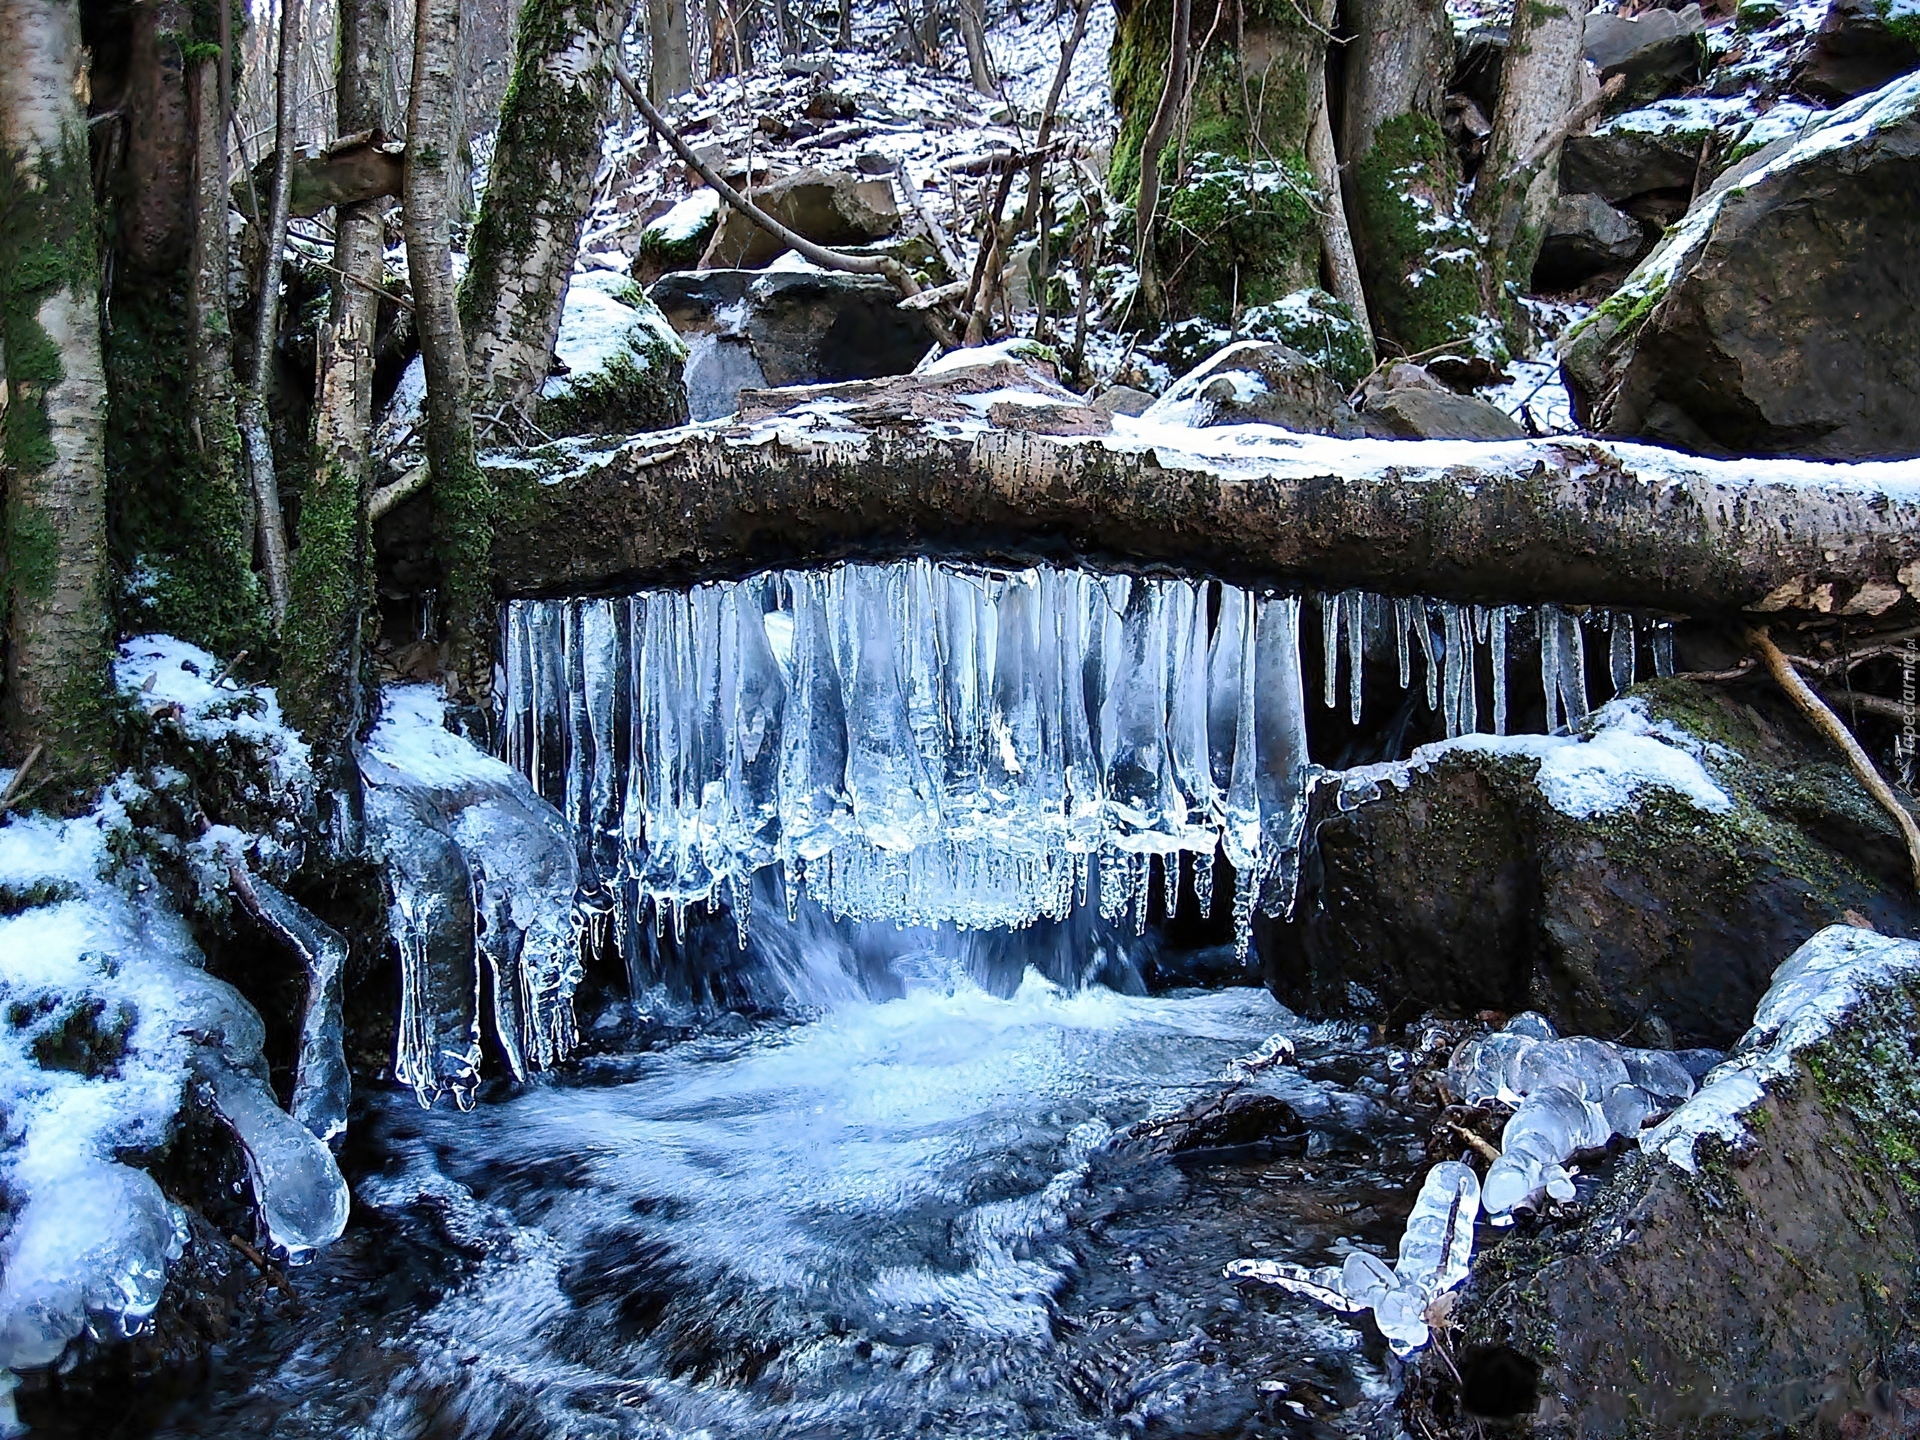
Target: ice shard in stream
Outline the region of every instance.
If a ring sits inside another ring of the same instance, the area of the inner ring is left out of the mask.
[[[1186,867],[1203,910],[1211,908],[1216,854],[1233,866],[1237,940],[1245,947],[1256,907],[1282,912],[1291,904],[1312,776],[1300,634],[1302,599],[1175,577],[1107,575],[1046,566],[1009,571],[916,561],[843,565],[599,601],[514,601],[505,612],[502,734],[507,761],[566,814],[581,872],[577,913],[613,914],[630,957],[636,925],[680,928],[690,908],[730,906],[742,927],[757,872],[778,866],[788,905],[804,891],[837,918],[997,928],[1057,918],[1094,896],[1105,915],[1144,926],[1158,871],[1161,909],[1171,911]],[[1425,694],[1432,727],[1452,737],[1488,724],[1478,676],[1491,663],[1493,729],[1512,721],[1515,653],[1535,635],[1551,724],[1576,721],[1587,708],[1582,627],[1603,617],[1473,606],[1350,591],[1320,597],[1322,698],[1359,724],[1366,666],[1396,664],[1402,688]],[[536,984],[515,930],[491,942],[495,864],[467,845],[437,859],[431,824],[410,845],[416,870],[467,868],[480,910],[484,973],[431,962],[412,966],[402,1071],[424,1094],[465,1090],[475,1015],[523,1042],[516,1072],[571,1044],[565,1019],[542,997],[566,990],[564,965]],[[395,929],[420,956],[466,927],[454,886],[424,877],[396,900]],[[1637,633],[1624,615],[1608,629],[1609,670],[1630,676]]]

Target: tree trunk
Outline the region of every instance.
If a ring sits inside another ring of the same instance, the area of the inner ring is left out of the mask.
[[[459,145],[457,92],[462,77],[457,63],[461,0],[417,0],[406,162],[404,227],[415,314],[427,384],[425,446],[433,484],[433,540],[441,571],[440,606],[450,691],[460,702],[482,706],[490,693],[495,615],[488,565],[492,528],[492,486],[477,463],[465,346],[458,317],[449,237]]]
[[[1034,385],[1009,368],[961,379],[893,380],[746,395],[732,427],[592,458],[557,476],[505,470],[517,524],[498,531],[492,559],[502,594],[581,595],[736,577],[760,569],[929,553],[1018,566],[1044,560],[1190,573],[1288,588],[1356,588],[1480,603],[1597,605],[1696,616],[1733,615],[1749,605],[1867,614],[1904,595],[1906,609],[1884,611],[1881,624],[1909,613],[1920,593],[1920,499],[1885,489],[1884,467],[1781,462],[1752,479],[1750,466],[1578,439],[1475,445],[1464,442],[1356,441],[1317,436],[1247,437],[1236,427],[1190,431],[1180,445],[1097,432],[1101,417],[1065,404],[1046,421],[1064,437],[996,430],[970,440],[932,437],[918,418],[976,413],[954,395]],[[802,417],[769,423],[776,408],[835,398],[831,440],[809,443]]]
[[[11,473],[6,496],[5,567],[8,613],[4,726],[15,758],[43,743],[58,766],[83,782],[104,765],[107,743],[104,705],[108,656],[104,428],[106,400],[98,294],[99,274],[86,119],[86,66],[76,0],[0,0],[0,186],[0,338],[7,388],[0,453]]]
[[[502,412],[529,421],[553,354],[568,285],[588,212],[613,90],[611,51],[619,42],[626,8],[616,0],[526,0],[517,33],[514,77],[502,109],[487,191],[469,248],[469,264],[459,295],[473,406],[489,417]]]
[[[1191,6],[1190,0],[1173,0],[1168,58],[1158,101],[1141,144],[1135,224],[1135,245],[1140,294],[1149,314],[1158,317],[1165,311],[1164,293],[1153,262],[1152,236],[1159,191],[1159,158],[1174,125],[1186,85]]]
[[[956,0],[955,13],[956,26],[960,31],[968,59],[971,84],[977,92],[985,94],[997,93],[992,62],[986,39],[981,0]]]
[[[284,638],[285,671],[281,692],[290,717],[311,743],[323,794],[335,813],[323,817],[323,830],[351,851],[358,843],[358,774],[350,744],[367,715],[362,677],[365,623],[370,602],[368,497],[372,479],[373,349],[381,292],[385,200],[378,198],[338,207],[333,258],[336,274],[330,314],[321,336],[313,463],[301,504],[298,546],[293,556],[291,608]],[[345,136],[380,127],[384,116],[384,73],[390,21],[387,0],[342,0],[338,12],[337,129]]]
[[[273,372],[280,308],[280,285],[289,213],[294,145],[294,63],[300,44],[300,0],[280,0],[279,54],[276,70],[276,120],[273,176],[262,235],[263,256],[258,285],[252,362],[239,407],[239,420],[255,513],[264,578],[275,627],[284,622],[289,598],[288,543],[280,504],[267,401]]]
[[[837,19],[838,27],[836,42],[838,49],[849,50],[853,45],[852,22],[852,0],[839,0]]]
[[[1513,299],[1528,288],[1549,214],[1557,196],[1561,131],[1581,92],[1583,31],[1591,0],[1569,0],[1549,4],[1542,0],[1517,0],[1485,164],[1477,181],[1471,209],[1471,218],[1488,239],[1482,273],[1484,312],[1507,320],[1509,331],[1523,331]]]
[[[687,0],[648,0],[648,23],[652,56],[648,87],[650,97],[657,105],[690,89],[692,84],[691,52],[688,31]]]
[[[1441,128],[1443,96],[1453,65],[1452,25],[1442,0],[1349,0],[1347,13],[1356,33],[1346,52],[1342,150],[1347,168],[1349,208],[1359,266],[1381,339],[1406,353],[1419,353],[1470,332],[1481,309],[1477,240],[1459,212],[1459,160]]]
[[[1307,161],[1318,183],[1326,213],[1322,226],[1322,265],[1329,291],[1347,307],[1366,342],[1369,369],[1374,359],[1372,324],[1347,215],[1331,122],[1324,69],[1319,75],[1315,111],[1306,146]]]

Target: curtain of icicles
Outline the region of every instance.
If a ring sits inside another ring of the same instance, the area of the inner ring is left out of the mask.
[[[586,874],[621,924],[684,927],[688,906],[728,904],[744,941],[754,872],[777,865],[790,910],[803,890],[834,917],[980,928],[1024,926],[1094,897],[1105,917],[1145,926],[1157,856],[1165,907],[1171,911],[1184,855],[1201,908],[1211,910],[1216,854],[1233,866],[1236,931],[1244,955],[1255,905],[1290,907],[1313,764],[1307,750],[1299,597],[1258,597],[1232,586],[1039,567],[1009,573],[920,561],[791,572],[617,599],[513,602],[505,610],[506,756],[575,826]],[[1633,682],[1642,645],[1631,617],[1389,599],[1352,591],[1320,597],[1325,702],[1361,719],[1365,658],[1396,654],[1401,688],[1421,682],[1448,735],[1508,729],[1509,640],[1523,630],[1539,655],[1550,730],[1587,713],[1586,645],[1605,642],[1615,689]],[[1647,636],[1656,669],[1670,670],[1671,631],[1656,625]]]

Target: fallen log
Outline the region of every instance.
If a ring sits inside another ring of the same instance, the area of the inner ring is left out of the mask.
[[[1754,610],[1873,616],[1910,613],[1920,586],[1920,461],[1864,464],[1707,460],[1625,443],[1564,439],[1494,443],[1332,439],[1249,425],[1201,429],[1099,416],[1068,392],[1006,358],[894,380],[747,393],[734,421],[595,444],[576,441],[492,460],[509,516],[495,528],[495,584],[504,597],[600,594],[738,576],[761,568],[921,554],[1009,564],[1072,560],[1130,570],[1168,569],[1284,588],[1356,588],[1485,603],[1599,605],[1704,617]]]

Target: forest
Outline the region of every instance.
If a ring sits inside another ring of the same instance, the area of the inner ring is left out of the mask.
[[[1920,3],[1904,0],[0,0],[0,1435],[720,1440],[730,1437],[1920,1437]]]

